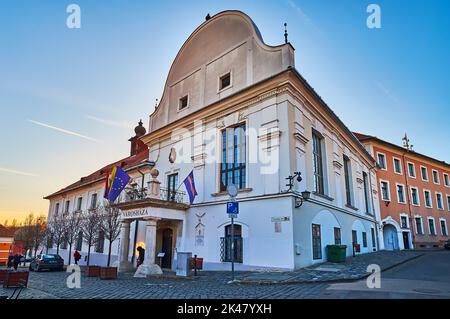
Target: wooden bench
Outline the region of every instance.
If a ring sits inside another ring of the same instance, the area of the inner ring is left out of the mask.
[[[100,266],[87,266],[85,272],[86,276],[89,277],[99,277],[100,275]]]
[[[6,274],[3,284],[4,289],[5,288],[12,288],[10,287],[17,288],[26,288],[28,284],[29,272],[27,271],[8,271]]]
[[[100,270],[100,279],[117,279],[117,267],[101,267]]]
[[[0,269],[0,284],[4,284],[3,283],[5,280],[7,273],[11,270],[7,269]]]

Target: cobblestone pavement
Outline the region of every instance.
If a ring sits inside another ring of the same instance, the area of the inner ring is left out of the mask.
[[[103,280],[82,276],[80,289],[69,289],[66,285],[66,279],[69,274],[65,272],[30,272],[29,288],[23,290],[19,299],[28,298],[50,299],[57,298],[80,299],[109,299],[113,298],[122,299],[263,299],[267,298],[276,299],[288,299],[369,298],[448,298],[450,294],[450,274],[447,270],[450,260],[450,251],[423,253],[418,257],[382,273],[382,289],[368,289],[364,280],[355,281],[350,283],[328,283],[324,282],[271,284],[229,284],[230,272],[200,272],[199,277],[179,278],[173,276],[140,278],[133,278],[132,274],[120,274],[117,280]],[[13,289],[0,288],[0,295],[12,295]],[[239,272],[235,279],[242,279],[251,274]]]
[[[243,276],[242,282],[279,283],[325,282],[329,282],[361,279],[368,276],[367,269],[368,265],[375,264],[380,266],[381,270],[385,270],[423,255],[425,252],[415,251],[381,251],[362,255],[354,257],[348,257],[344,263],[335,263],[327,262],[290,272],[269,272],[253,273]]]

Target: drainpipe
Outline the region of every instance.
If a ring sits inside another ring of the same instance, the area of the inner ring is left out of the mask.
[[[405,155],[407,151],[402,153],[403,168],[403,172],[405,177],[405,183],[407,198],[409,217],[409,225],[411,237],[412,245],[411,249],[412,247],[414,250],[415,240],[415,236],[412,225],[413,225],[413,220],[411,206],[410,196],[410,192],[408,182],[408,175],[406,174],[409,174],[406,167],[406,163],[405,159],[406,159]]]
[[[369,178],[370,196],[371,202],[374,215],[375,219],[375,226],[377,251],[381,250],[380,249],[380,246],[378,228],[378,223],[376,220],[375,204],[374,201],[373,196],[373,192],[371,178],[371,171],[376,168],[377,168],[377,164],[373,165],[375,166],[369,168]],[[381,210],[380,212],[380,219],[381,217]]]

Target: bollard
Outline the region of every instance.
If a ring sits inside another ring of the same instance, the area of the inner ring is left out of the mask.
[[[197,276],[197,256],[195,253],[194,258],[194,276]]]

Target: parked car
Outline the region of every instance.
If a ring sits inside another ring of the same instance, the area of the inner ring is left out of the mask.
[[[450,250],[450,240],[448,240],[444,245],[444,247],[446,250]]]
[[[43,255],[38,255],[34,258],[30,264],[29,269],[31,271],[50,270],[54,270],[63,271],[64,261],[62,257],[56,254],[41,254]]]

